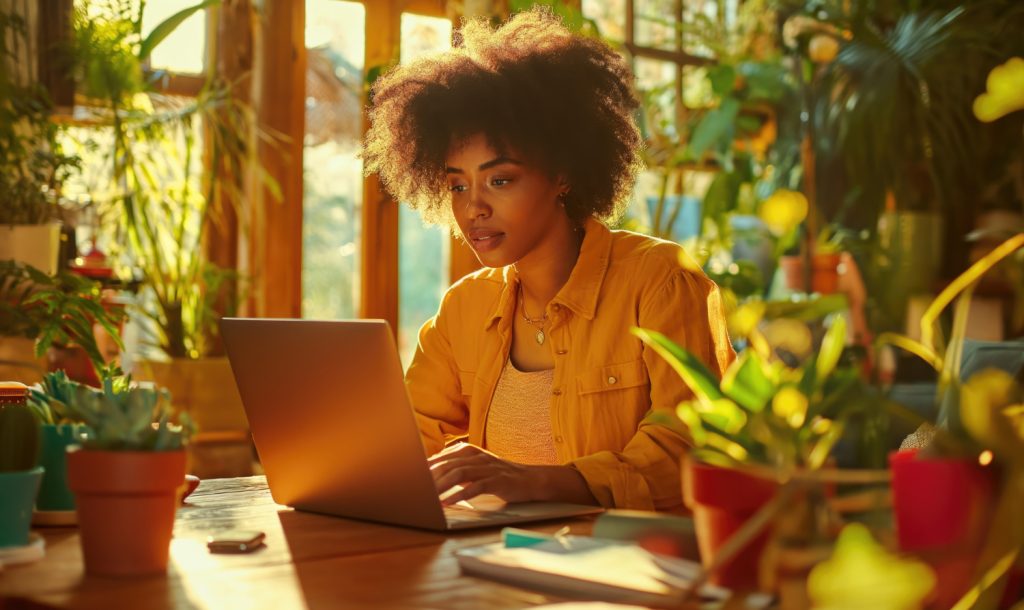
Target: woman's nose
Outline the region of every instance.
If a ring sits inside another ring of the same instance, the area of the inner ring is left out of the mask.
[[[485,200],[480,189],[472,185],[467,193],[465,214],[470,218],[488,217],[490,214],[490,207]]]

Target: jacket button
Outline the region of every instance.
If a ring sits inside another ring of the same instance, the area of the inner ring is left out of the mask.
[[[617,383],[617,378],[613,376],[609,376],[607,380],[607,384],[613,385]]]
[[[563,392],[559,389],[557,388],[552,391],[553,395],[558,396],[560,396],[562,393]]]
[[[560,304],[556,303],[552,305],[554,311],[560,311]]]
[[[567,350],[563,349],[558,349],[560,350],[556,350],[556,354],[559,355],[565,355],[567,352]]]
[[[560,436],[555,436],[554,441],[557,443],[561,443],[563,442],[563,438]]]

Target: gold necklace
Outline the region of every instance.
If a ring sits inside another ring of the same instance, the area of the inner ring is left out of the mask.
[[[523,295],[522,285],[520,284],[519,296],[520,298],[520,311],[524,320],[533,327],[538,329],[535,338],[538,345],[543,345],[546,337],[545,335],[544,328],[548,319],[546,312],[543,316],[536,318],[530,318],[525,309],[525,299]]]

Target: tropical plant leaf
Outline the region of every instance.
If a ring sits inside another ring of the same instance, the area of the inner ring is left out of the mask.
[[[750,349],[741,353],[738,357],[726,371],[721,382],[721,390],[731,399],[751,412],[761,412],[777,390],[775,385],[765,372],[764,364],[759,355]]]
[[[630,331],[668,362],[700,401],[709,403],[724,397],[717,378],[704,364],[701,360],[659,332],[634,327]]]
[[[220,0],[205,0],[197,4],[186,8],[172,15],[156,26],[142,42],[138,52],[138,59],[143,62],[160,43],[176,30],[182,23],[198,11],[220,4]]]

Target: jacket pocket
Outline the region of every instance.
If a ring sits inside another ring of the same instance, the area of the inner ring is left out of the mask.
[[[595,395],[602,392],[610,392],[649,385],[649,375],[642,359],[638,359],[630,362],[606,365],[588,370],[577,376],[578,392],[580,396]]]
[[[468,372],[459,370],[458,375],[461,389],[459,390],[463,396],[468,397],[472,395],[476,378],[476,372],[474,371]]]

